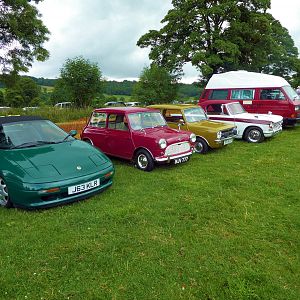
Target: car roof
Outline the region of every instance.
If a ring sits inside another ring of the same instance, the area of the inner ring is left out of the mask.
[[[142,112],[157,111],[157,110],[152,109],[148,108],[134,107],[109,107],[105,108],[100,108],[93,110],[96,112],[116,113],[126,114]]]
[[[208,82],[205,89],[218,89],[239,88],[249,88],[278,87],[287,86],[291,85],[282,77],[273,75],[253,72],[244,71],[245,70],[231,71],[223,73],[213,75]]]
[[[2,124],[13,123],[23,121],[41,120],[45,120],[44,118],[37,116],[0,116],[0,125]]]
[[[180,110],[186,108],[193,108],[191,107],[199,108],[200,106],[192,104],[158,104],[156,105],[152,105],[148,106],[149,108],[164,109],[176,109]]]

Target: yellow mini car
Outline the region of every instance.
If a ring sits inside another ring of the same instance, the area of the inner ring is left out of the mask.
[[[151,105],[147,107],[159,109],[163,115],[169,127],[181,130],[187,130],[193,132],[197,137],[195,148],[195,152],[204,154],[210,149],[220,148],[228,144],[232,143],[233,139],[236,135],[237,131],[235,126],[209,120],[205,112],[201,107],[194,105],[180,104],[176,105],[168,104],[162,104],[158,105]]]

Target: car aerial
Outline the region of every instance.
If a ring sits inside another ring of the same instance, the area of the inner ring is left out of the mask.
[[[228,144],[232,143],[236,133],[236,128],[234,125],[224,124],[208,120],[208,117],[201,107],[193,105],[179,104],[175,105],[169,104],[162,104],[158,105],[151,105],[148,107],[159,109],[163,115],[168,125],[172,128],[178,128],[191,131],[196,135],[195,152],[205,154],[209,148],[215,149],[216,148],[220,148]]]
[[[211,100],[200,103],[207,113],[210,119],[219,122],[231,124],[237,126],[237,134],[236,138],[245,140],[249,142],[258,143],[263,141],[267,137],[271,137],[283,130],[282,129],[283,117],[278,115],[268,114],[255,114],[246,112],[239,102],[232,102],[216,100]]]
[[[107,101],[104,105],[104,106],[109,107],[125,107],[125,105],[126,107],[125,102],[121,101],[109,101],[108,103]]]
[[[10,116],[8,117],[0,117],[0,153],[1,157],[0,166],[0,206],[9,208],[13,206],[30,209],[54,206],[59,204],[71,202],[91,196],[103,190],[111,185],[114,172],[114,168],[107,156],[90,145],[72,137],[77,131],[72,131],[68,134],[50,121],[36,116]]]
[[[136,107],[131,107],[117,108],[109,108],[95,109],[92,114],[88,123],[81,136],[82,140],[90,143],[102,150],[106,154],[134,161],[137,168],[146,171],[151,171],[154,167],[155,162],[160,163],[168,163],[172,161],[176,164],[186,162],[189,158],[193,151],[193,144],[196,138],[194,134],[190,132],[180,131],[169,128],[161,114],[158,110]]]

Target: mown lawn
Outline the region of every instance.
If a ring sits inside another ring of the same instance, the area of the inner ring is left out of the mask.
[[[0,243],[0,299],[214,299],[300,299],[300,204],[300,177],[299,173],[300,157],[300,126],[286,131],[274,138],[258,145],[237,141],[223,150],[211,152],[204,156],[194,155],[188,163],[177,166],[160,166],[150,173],[141,172],[125,161],[113,160],[116,170],[113,186],[101,194],[88,200],[57,208],[31,212],[14,209],[10,210],[0,209],[1,238]]]

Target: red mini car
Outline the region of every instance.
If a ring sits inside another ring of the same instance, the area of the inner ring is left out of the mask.
[[[133,160],[136,166],[140,169],[146,171],[151,171],[154,167],[155,162],[161,163],[166,162],[173,162],[176,164],[186,162],[189,158],[193,151],[193,147],[196,140],[195,134],[185,131],[179,131],[168,127],[164,119],[159,111],[154,109],[135,107],[112,107],[110,108],[103,108],[94,110],[87,125],[84,129],[81,135],[81,139],[92,144],[100,149],[106,154],[126,159]]]

